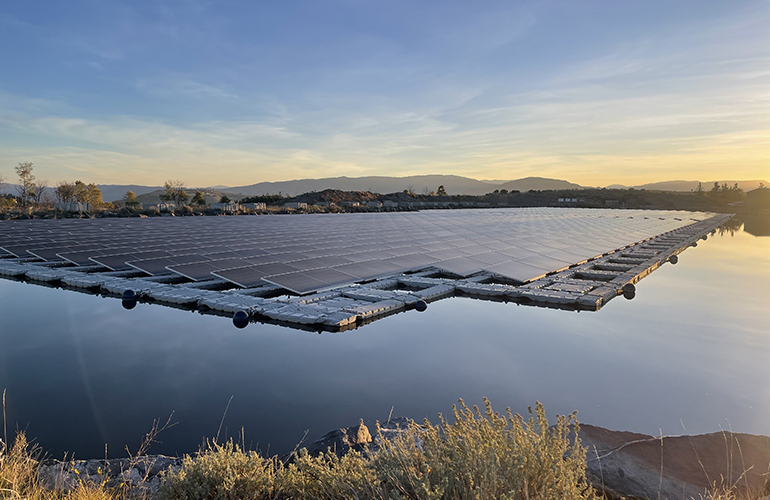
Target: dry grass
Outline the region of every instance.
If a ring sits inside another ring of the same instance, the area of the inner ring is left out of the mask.
[[[519,499],[523,500],[592,499],[598,495],[585,481],[586,451],[577,437],[579,428],[574,414],[558,417],[555,425],[550,427],[541,404],[525,418],[508,410],[503,414],[494,412],[486,399],[485,409],[469,408],[461,401],[453,410],[451,422],[441,416],[435,425],[426,420],[420,425],[412,422],[392,439],[384,439],[378,425],[376,436],[379,447],[363,453],[351,452],[340,458],[331,452],[312,457],[303,448],[286,463],[276,457],[265,458],[255,451],[246,451],[231,440],[224,443],[210,442],[195,456],[185,456],[181,469],[167,472],[156,498],[160,500],[282,500],[286,499],[465,500]],[[40,449],[19,432],[10,447],[0,454],[0,499],[57,500],[135,500],[137,491],[108,486],[107,482],[78,481],[68,491],[44,489],[39,483]],[[748,492],[743,487],[715,485],[703,500],[744,500],[760,498],[769,492]],[[158,429],[148,434],[152,441]]]
[[[437,426],[426,420],[422,425],[412,423],[392,440],[384,440],[378,427],[379,449],[368,453],[351,452],[340,458],[330,452],[314,457],[301,450],[288,465],[274,457],[267,459],[254,452],[244,452],[231,441],[222,445],[212,442],[194,458],[186,456],[183,468],[168,475],[159,495],[162,500],[183,499],[394,499],[434,500],[551,499],[591,499],[595,494],[585,481],[585,451],[576,435],[570,439],[570,433],[577,430],[576,416],[559,417],[555,426],[550,428],[541,404],[525,419],[508,411],[503,415],[494,412],[487,400],[484,412],[466,407],[462,402],[453,409],[454,423],[441,418]]]

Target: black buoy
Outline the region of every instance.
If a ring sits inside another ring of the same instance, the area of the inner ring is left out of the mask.
[[[630,300],[634,299],[636,295],[637,294],[633,291],[624,291],[622,295],[623,295],[625,299]]]
[[[233,323],[236,328],[244,328],[248,325],[249,321],[249,315],[246,311],[240,310],[234,313],[233,318]]]
[[[419,300],[414,304],[415,309],[419,312],[423,312],[428,309],[426,308],[428,307],[427,303],[423,300]]]
[[[629,282],[624,285],[622,289],[623,293],[635,293],[636,289],[635,285],[634,284]]]
[[[696,247],[698,246],[697,242],[693,242],[691,245],[692,247]]]
[[[124,300],[126,299],[122,300],[122,305],[124,309],[130,310],[136,307],[137,303],[137,300]]]
[[[136,292],[130,289],[128,289],[123,292],[122,297],[123,300],[137,300],[138,296],[137,296]]]
[[[677,264],[678,262],[678,257],[677,255],[673,255],[668,258],[670,259],[668,259],[671,264]]]

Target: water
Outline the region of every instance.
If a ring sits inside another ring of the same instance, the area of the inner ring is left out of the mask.
[[[289,451],[305,436],[312,441],[333,428],[355,424],[361,417],[369,425],[392,414],[436,420],[437,412],[447,413],[458,398],[477,405],[487,395],[498,410],[508,406],[522,413],[537,400],[544,403],[549,416],[578,410],[580,422],[658,435],[711,432],[730,427],[736,431],[770,435],[770,320],[768,310],[770,274],[770,239],[739,230],[714,237],[683,253],[677,266],[666,265],[639,283],[635,300],[616,299],[597,313],[563,311],[458,298],[434,302],[425,313],[408,311],[341,334],[320,334],[259,323],[238,331],[228,319],[145,304],[129,311],[122,309],[120,301],[0,279],[0,389],[6,388],[9,431],[22,427],[56,458],[67,451],[81,458],[104,456],[106,442],[109,456],[125,456],[124,446],[135,449],[155,418],[164,420],[172,413],[177,425],[163,432],[151,452],[173,454],[195,451],[204,438],[216,435],[229,400],[233,397],[222,426],[221,436],[245,434],[247,443],[274,454]]]

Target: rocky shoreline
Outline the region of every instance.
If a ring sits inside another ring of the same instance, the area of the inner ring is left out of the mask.
[[[720,486],[733,487],[739,490],[764,491],[758,496],[770,495],[770,437],[740,433],[724,432],[699,435],[655,437],[643,434],[605,429],[601,427],[583,424],[580,428],[580,438],[587,451],[587,477],[594,487],[611,500],[624,498],[667,499],[701,498],[707,489]],[[163,471],[180,469],[182,458],[159,455],[150,455],[129,459],[60,461],[48,460],[40,467],[39,478],[41,485],[48,489],[71,490],[83,482],[124,488],[152,496],[158,491]],[[377,448],[377,442],[362,421],[357,425],[333,430],[305,447],[311,455],[331,450],[340,456],[352,450],[363,452]],[[407,426],[410,419],[396,416],[381,426],[383,437],[388,438]],[[287,454],[280,459],[290,461],[293,454]]]

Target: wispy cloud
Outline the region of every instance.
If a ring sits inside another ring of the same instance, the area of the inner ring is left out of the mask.
[[[152,14],[121,4],[109,4],[125,15],[107,28],[83,34],[60,33],[83,59],[99,66],[101,78],[90,88],[28,93],[18,88],[0,93],[0,167],[31,158],[48,177],[82,175],[99,182],[159,182],[183,176],[189,184],[208,185],[339,175],[450,173],[486,178],[514,178],[526,175],[555,176],[586,184],[635,183],[674,177],[721,177],[728,168],[744,177],[759,177],[768,160],[770,127],[770,33],[762,29],[770,19],[770,3],[750,2],[730,16],[711,17],[679,26],[659,26],[640,35],[610,38],[613,42],[567,58],[547,59],[549,51],[538,46],[548,28],[554,4],[514,7],[499,5],[485,13],[457,4],[430,16],[425,8],[415,8],[414,15],[425,27],[374,17],[364,19],[373,24],[342,38],[331,30],[311,32],[301,44],[285,33],[247,37],[228,34],[236,20],[217,13],[217,5],[196,1],[145,6]],[[143,64],[157,46],[163,48],[155,64]],[[282,26],[298,39],[307,35],[287,25]],[[314,31],[315,23],[300,26]]]
[[[209,84],[198,81],[190,77],[182,75],[170,75],[166,76],[153,78],[143,78],[136,81],[136,87],[140,92],[157,97],[177,97],[181,95],[197,99],[208,99],[225,100],[238,99],[238,95],[228,91],[219,86]]]

